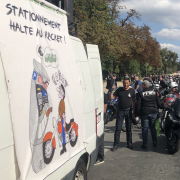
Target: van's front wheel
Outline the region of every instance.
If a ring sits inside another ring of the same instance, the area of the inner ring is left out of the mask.
[[[73,180],[87,180],[87,171],[85,163],[82,159],[79,159],[79,160],[76,166]]]

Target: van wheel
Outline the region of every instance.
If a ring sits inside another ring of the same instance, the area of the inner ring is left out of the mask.
[[[78,161],[76,166],[73,180],[87,180],[87,171],[85,163],[82,159],[78,159],[80,160]]]
[[[73,148],[76,144],[78,138],[76,134],[74,127],[70,132],[70,136],[69,134],[70,138],[70,143]]]
[[[46,141],[43,143],[43,155],[45,164],[49,164],[51,162],[54,155],[54,152],[55,150],[52,144],[50,139]]]

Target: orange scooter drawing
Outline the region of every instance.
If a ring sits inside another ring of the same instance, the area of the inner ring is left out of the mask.
[[[43,155],[45,164],[49,164],[52,161],[57,144],[59,145],[59,147],[63,146],[63,137],[62,133],[63,133],[62,125],[62,121],[61,121],[57,123],[56,119],[54,118],[51,120],[53,121],[53,125],[54,129],[53,132],[47,132],[43,140]],[[75,123],[73,118],[70,122],[69,124],[66,124],[65,131],[66,144],[70,142],[70,144],[73,148],[75,146],[78,138],[78,124]],[[56,139],[55,138],[55,134],[56,132],[58,136],[58,140]]]

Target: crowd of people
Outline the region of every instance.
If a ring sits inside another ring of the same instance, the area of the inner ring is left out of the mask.
[[[132,120],[136,118],[136,117],[140,117],[141,121],[142,133],[142,138],[143,140],[141,148],[146,150],[148,147],[148,128],[150,128],[153,143],[153,147],[157,147],[157,131],[155,125],[157,118],[158,120],[159,108],[163,108],[160,102],[159,94],[155,89],[149,85],[156,82],[160,83],[160,89],[166,88],[166,80],[174,81],[176,77],[172,75],[166,76],[161,75],[157,76],[156,75],[146,76],[142,81],[135,73],[130,76],[128,74],[124,74],[123,87],[117,88],[116,74],[110,73],[106,79],[107,84],[106,87],[108,94],[104,93],[104,113],[106,116],[106,112],[108,101],[118,97],[118,108],[115,127],[114,137],[114,141],[112,149],[113,152],[117,150],[119,147],[120,140],[120,136],[124,119],[125,119],[126,130],[127,148],[133,149],[131,123],[132,125]],[[97,164],[104,162],[104,144],[102,144],[99,150]],[[129,85],[134,83],[134,89]],[[179,77],[180,80],[180,76]]]

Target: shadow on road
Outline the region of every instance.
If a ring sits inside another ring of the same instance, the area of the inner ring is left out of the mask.
[[[167,151],[166,146],[166,138],[163,132],[160,132],[158,139],[157,137],[158,143],[157,148],[153,147],[151,136],[151,134],[149,130],[148,141],[148,148],[147,150],[141,149],[141,146],[143,142],[141,141],[133,141],[133,147],[134,147],[132,151],[139,151],[154,152],[156,153],[170,155]],[[138,136],[142,141],[142,138],[141,127],[135,126],[134,126],[132,130],[132,136]],[[104,132],[106,133],[110,133],[114,134],[115,130],[115,126],[105,126]],[[110,151],[113,145],[113,141],[104,141],[105,150],[106,149]],[[126,147],[126,142],[120,142],[119,147]],[[122,132],[121,133],[122,135]],[[114,138],[114,135],[113,136]]]
[[[161,133],[157,139],[158,142],[157,147],[153,147],[152,140],[150,139],[151,137],[151,135],[149,135],[148,146],[147,150],[142,149],[141,146],[143,142],[141,141],[139,141],[133,142],[133,147],[134,145],[133,151],[141,151],[148,152],[152,151],[150,152],[155,152],[161,154],[172,155],[168,153],[166,147],[166,137],[162,134]],[[140,139],[142,139],[142,134],[140,133],[138,134]]]

